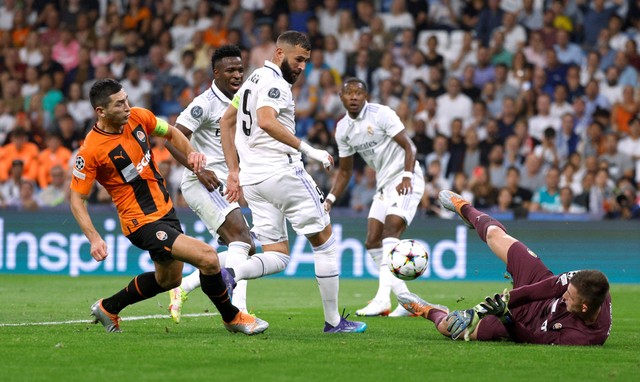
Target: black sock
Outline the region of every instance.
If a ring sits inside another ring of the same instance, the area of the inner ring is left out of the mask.
[[[108,312],[113,314],[117,314],[127,306],[152,297],[160,293],[168,290],[159,285],[155,278],[155,272],[148,272],[139,275],[132,279],[127,287],[110,297],[103,299],[102,304],[103,308]]]
[[[200,271],[200,278],[202,291],[205,293],[214,304],[222,316],[224,322],[229,322],[233,320],[239,311],[231,302],[226,286],[220,273],[213,275],[205,275]]]

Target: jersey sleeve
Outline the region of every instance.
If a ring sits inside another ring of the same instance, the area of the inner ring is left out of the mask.
[[[378,112],[377,121],[378,125],[383,129],[388,136],[393,137],[405,129],[404,125],[396,113],[390,108],[386,106],[382,106]]]
[[[509,308],[512,309],[531,302],[544,300],[561,297],[565,292],[568,287],[568,282],[570,279],[567,272],[558,276],[552,276],[533,284],[521,286],[510,291],[510,295]]]
[[[346,142],[346,135],[344,134],[336,133],[335,137],[338,150],[339,157],[343,158],[351,156],[355,154],[355,149]],[[347,126],[340,126],[340,122],[336,127],[337,132],[343,130]]]
[[[271,83],[257,90],[256,99],[256,110],[266,106],[273,108],[279,114],[281,110],[287,108],[289,104],[289,100],[291,97],[289,89],[286,89],[278,83]]]
[[[176,123],[183,126],[192,132],[196,131],[198,127],[202,125],[205,119],[208,114],[206,105],[201,102],[199,102],[199,98],[196,98],[181,112],[176,121]]]
[[[146,109],[142,108],[131,108],[132,114],[131,118],[137,119],[144,129],[147,134],[161,137],[167,134],[169,127],[168,122],[162,119],[158,118],[150,111]]]
[[[83,145],[78,152],[75,158],[72,174],[72,179],[70,185],[71,190],[75,191],[83,195],[88,195],[91,191],[94,182],[96,177],[97,169],[96,161],[91,149],[87,146]]]
[[[526,328],[524,325],[518,322],[508,324],[504,324],[511,338],[516,342],[522,343],[541,344],[566,345],[591,345],[590,337],[586,335],[577,329],[565,328],[559,331],[555,331],[539,332],[535,333]]]

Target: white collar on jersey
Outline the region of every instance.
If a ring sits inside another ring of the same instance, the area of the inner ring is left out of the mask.
[[[355,119],[351,118],[349,114],[347,112],[345,116],[351,122],[359,121],[360,120],[364,119],[364,115],[369,105],[369,104],[366,100],[365,103],[363,106],[363,107],[358,115]]]
[[[281,77],[283,77],[283,75],[281,70],[279,66],[269,60],[265,60],[264,62],[264,66],[272,70]]]
[[[231,101],[216,85],[214,81],[212,81],[211,86],[212,93],[219,99],[223,102],[227,103],[227,104],[231,103]]]

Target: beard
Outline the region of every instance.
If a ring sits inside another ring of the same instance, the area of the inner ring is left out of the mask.
[[[280,67],[281,70],[283,74],[283,77],[288,83],[293,84],[295,83],[297,79],[299,74],[298,73],[294,73],[291,67],[288,62],[287,58],[285,57]]]

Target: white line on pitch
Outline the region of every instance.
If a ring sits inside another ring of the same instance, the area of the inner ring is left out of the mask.
[[[32,326],[62,325],[68,324],[93,323],[93,320],[67,320],[69,321],[49,322],[43,322],[21,323],[0,323],[0,327],[9,327]],[[136,316],[128,317],[121,317],[121,321],[132,321],[152,319],[167,319],[171,318],[167,315],[163,315],[157,314],[159,315]],[[216,316],[220,313],[195,313],[193,314],[183,314],[182,317],[201,317]]]

